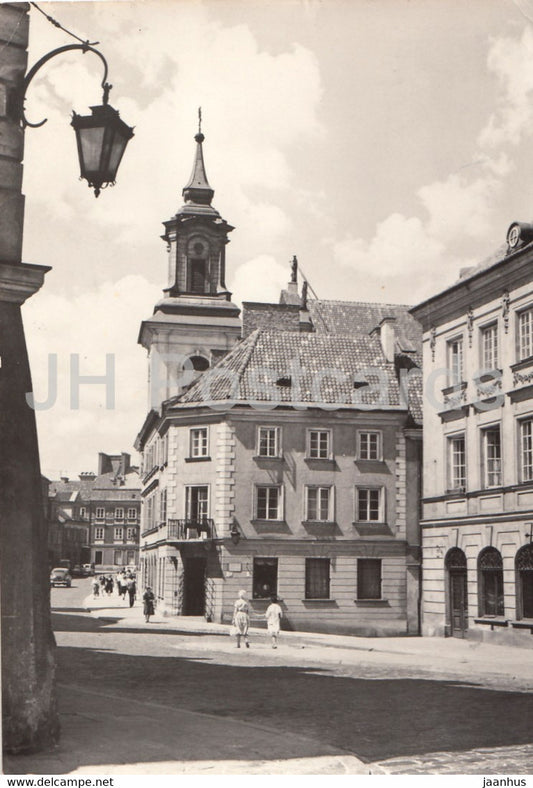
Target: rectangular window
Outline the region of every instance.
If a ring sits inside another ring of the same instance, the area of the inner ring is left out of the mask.
[[[481,329],[481,363],[483,370],[491,370],[498,369],[499,360],[498,357],[498,329],[497,322]]]
[[[381,460],[381,432],[358,432],[358,451],[357,455],[359,460]]]
[[[205,520],[209,514],[209,489],[207,485],[191,486],[186,488],[186,519],[193,522]]]
[[[306,503],[304,516],[306,521],[326,522],[333,519],[331,510],[332,498],[332,488],[328,486],[324,487],[306,486]]]
[[[96,550],[94,554],[94,561],[95,565],[100,565],[102,564],[103,554],[101,550]]]
[[[364,488],[360,487],[356,489],[356,520],[360,522],[383,522],[382,492],[382,488]]]
[[[208,455],[208,432],[207,428],[190,429],[190,457],[194,458],[207,457]]]
[[[132,528],[130,527],[128,528],[127,529],[127,537],[126,537],[128,542],[135,542],[136,540],[136,528]]]
[[[97,520],[101,520],[105,519],[105,509],[97,506],[96,511],[96,518]]]
[[[258,443],[257,452],[258,456],[267,457],[277,457],[281,456],[281,429],[278,427],[258,427]]]
[[[114,529],[114,541],[122,541],[123,539],[123,528],[121,527],[117,527],[115,528]]]
[[[256,518],[260,520],[282,520],[282,490],[281,486],[256,486]]]
[[[161,449],[161,455],[162,464],[165,465],[168,463],[168,434],[167,434],[162,438]]]
[[[167,517],[167,490],[165,487],[160,493],[160,522],[165,524]]]
[[[331,455],[331,434],[329,430],[309,430],[308,435],[308,457],[314,459],[329,459]]]
[[[115,550],[114,553],[114,564],[120,566],[122,565],[123,557],[123,552],[119,550]]]
[[[85,519],[87,516],[87,511],[86,507],[81,507],[80,510],[80,517],[81,519]]]
[[[518,318],[518,355],[520,361],[533,355],[533,309],[529,309],[519,313]]]
[[[128,520],[136,520],[137,518],[137,510],[134,508],[130,508],[129,507],[127,517],[128,515]]]
[[[123,520],[124,518],[124,509],[122,508],[116,508],[115,511],[115,520]]]
[[[466,460],[465,437],[462,435],[448,438],[449,486],[449,490],[457,490],[466,487]]]
[[[449,381],[450,385],[454,385],[463,381],[463,339],[461,337],[448,342],[448,359]]]
[[[382,563],[381,559],[357,559],[357,600],[378,600],[382,598],[381,585]]]
[[[255,557],[253,560],[253,599],[260,599],[268,598],[273,595],[277,595],[278,575],[278,558],[259,558]]]
[[[533,419],[528,419],[520,422],[519,428],[520,434],[520,481],[525,482],[533,481]]]
[[[95,530],[95,540],[103,540],[104,538],[104,528],[102,527],[96,527]]]
[[[484,477],[484,486],[489,487],[500,486],[502,482],[501,451],[500,427],[496,426],[482,430],[482,454]]]
[[[189,264],[189,288],[191,293],[202,294],[207,292],[206,287],[207,282],[206,277],[206,261],[202,259],[192,259]]]
[[[330,599],[330,558],[306,558],[305,573],[305,599]]]

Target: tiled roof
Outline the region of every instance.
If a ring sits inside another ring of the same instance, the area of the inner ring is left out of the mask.
[[[133,490],[140,489],[141,485],[139,475],[137,469],[131,468],[124,476],[120,476],[118,481],[115,473],[112,472],[99,475],[95,479],[92,486],[93,493],[97,491],[110,489],[115,490]],[[93,494],[93,498],[96,496]]]
[[[422,327],[409,312],[410,307],[402,305],[343,301],[313,300],[309,298],[307,305],[313,322],[314,330],[318,333],[345,334],[353,335],[362,334],[370,334],[381,322],[384,318],[391,317],[395,318],[394,328],[396,333],[398,348],[403,351],[421,351],[422,345]]]
[[[359,405],[375,408],[403,408],[394,364],[385,359],[378,337],[361,334],[294,333],[258,329],[238,345],[218,364],[205,374],[185,393],[171,401],[171,404],[208,404],[213,402],[232,401],[251,403],[267,402],[281,405],[300,402],[342,406]],[[354,386],[354,380],[366,381],[368,385]]]
[[[92,500],[96,501],[104,499],[108,500],[128,498],[132,498],[132,491],[140,491],[141,484],[137,468],[131,468],[124,477],[124,485],[118,482],[114,484],[115,474],[111,472],[96,476],[90,480],[66,482],[62,480],[52,481],[49,488],[49,497],[57,501],[65,503],[75,501],[79,492],[79,500],[86,502]]]

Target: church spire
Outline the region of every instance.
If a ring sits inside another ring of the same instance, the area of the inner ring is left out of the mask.
[[[214,191],[208,183],[203,156],[202,144],[205,138],[201,130],[201,107],[198,111],[199,118],[198,131],[194,138],[197,144],[192,173],[190,178],[187,184],[182,191],[183,196],[187,202],[191,202],[203,205],[210,205],[214,195]]]

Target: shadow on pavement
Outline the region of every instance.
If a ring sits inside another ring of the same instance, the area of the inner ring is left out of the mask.
[[[224,640],[228,638],[227,634],[219,631],[207,632],[197,632],[175,628],[159,627],[154,622],[153,629],[147,630],[150,625],[146,625],[144,621],[140,619],[138,628],[130,625],[113,627],[109,625],[116,624],[124,619],[120,617],[108,616],[95,618],[75,608],[67,608],[63,609],[55,608],[52,612],[52,627],[55,632],[77,632],[97,631],[104,628],[107,634],[114,632],[122,634],[146,634],[149,630],[150,634],[161,635],[186,636],[192,638],[208,638],[219,637]],[[69,611],[73,615],[68,615]]]
[[[98,651],[91,648],[58,648],[58,682],[101,692],[105,703],[113,696],[114,708],[127,719],[129,700],[162,705],[161,715],[182,709],[269,727],[288,736],[296,731],[312,740],[313,756],[325,755],[334,748],[350,751],[366,762],[439,751],[457,751],[524,744],[531,742],[532,697],[526,693],[488,689],[462,682],[430,679],[385,678],[373,679],[333,675],[332,670],[299,666],[250,666],[242,663],[242,654],[236,655],[242,664],[221,664],[213,660],[206,662],[181,656],[166,657]],[[199,746],[184,754],[176,743],[180,759],[235,759],[235,743],[231,736],[226,744],[210,747],[210,738],[206,735]],[[265,734],[265,750],[270,760],[291,756],[278,752],[279,742]],[[141,737],[136,744],[140,760],[151,760],[150,747]],[[178,741],[183,732],[164,725],[165,735]],[[226,719],[223,726],[231,730],[232,723]]]

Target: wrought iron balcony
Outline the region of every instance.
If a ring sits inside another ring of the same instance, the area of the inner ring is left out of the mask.
[[[216,536],[213,518],[186,518],[184,519],[169,519],[167,522],[167,540],[176,542],[213,540]]]

